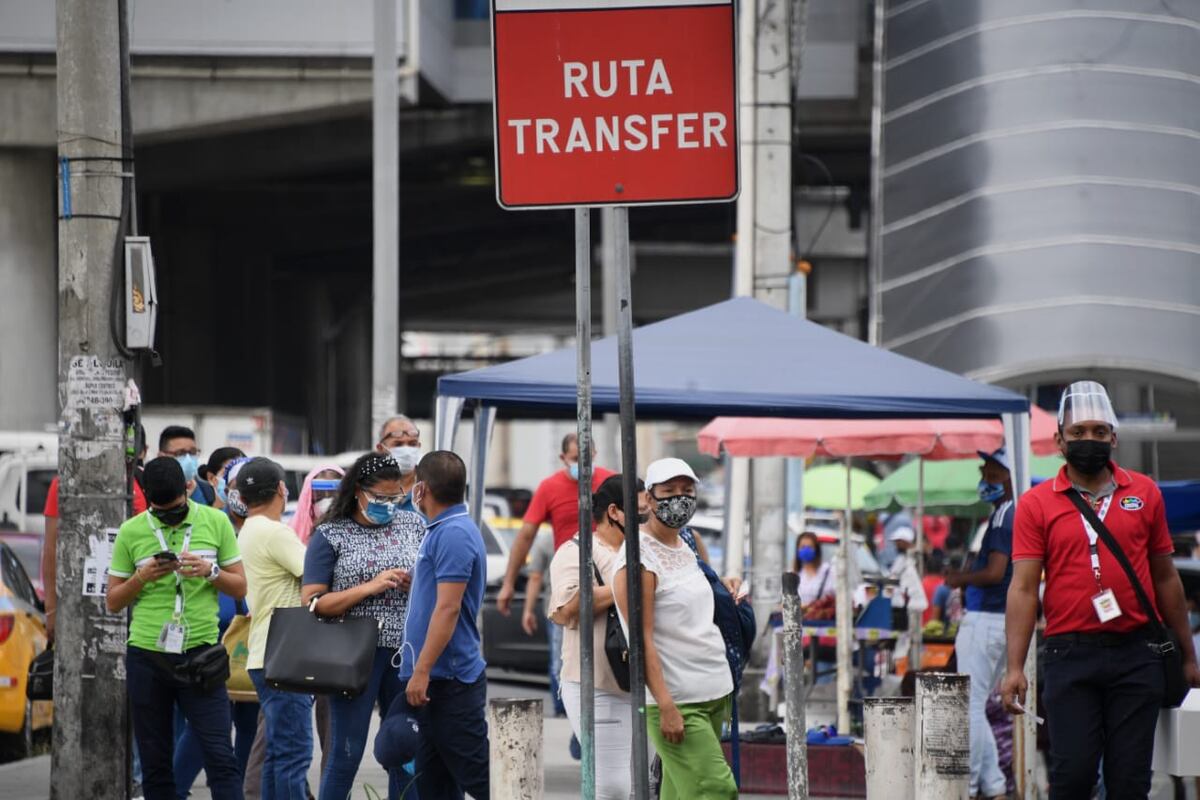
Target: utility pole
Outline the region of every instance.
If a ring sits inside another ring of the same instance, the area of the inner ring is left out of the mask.
[[[399,126],[397,22],[396,0],[374,0],[373,105],[373,286],[371,443],[385,420],[399,412],[400,372],[399,275]]]
[[[738,248],[752,247],[750,254],[741,259],[753,264],[753,296],[785,311],[788,307],[789,281],[794,272],[792,194],[792,105],[793,101],[792,40],[792,3],[747,1],[744,6],[754,6],[753,62],[743,48],[743,69],[752,69],[753,78],[743,75],[742,87],[753,81],[752,108],[746,111],[754,116],[753,127],[742,131],[743,142],[750,142],[743,150],[742,174],[746,176],[739,204]],[[752,544],[753,561],[752,588],[756,602],[764,607],[780,601],[782,588],[780,578],[787,567],[785,555],[787,537],[785,459],[757,459],[751,464]],[[750,213],[743,213],[742,203],[752,203]],[[742,23],[746,24],[749,12],[743,12]],[[742,42],[748,42],[744,29]]]
[[[122,119],[121,62],[127,43],[123,28],[125,3],[118,0],[57,0],[57,115],[60,199],[58,234],[59,335],[58,391],[61,414],[59,448],[59,528],[56,558],[57,617],[54,689],[55,711],[51,783],[51,797],[115,800],[129,796],[128,709],[125,687],[126,616],[108,614],[99,587],[107,567],[108,533],[125,519],[125,437],[122,414],[128,365],[109,325],[114,282],[122,273],[117,263],[130,202],[132,162],[126,158]]]

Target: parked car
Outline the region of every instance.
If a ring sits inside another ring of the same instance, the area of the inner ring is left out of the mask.
[[[48,489],[57,472],[57,451],[39,450],[19,451],[0,456],[0,529],[24,531],[41,535],[44,531],[45,523],[43,514]]]
[[[38,598],[44,598],[44,591],[42,583],[42,571],[41,567],[43,552],[44,538],[42,534],[12,531],[0,530],[0,541],[9,546],[17,557],[19,562],[32,582]]]
[[[533,636],[527,635],[520,624],[525,605],[525,587],[527,576],[524,567],[518,578],[510,616],[501,615],[496,606],[496,600],[507,568],[508,554],[523,524],[521,518],[485,516],[484,528],[492,534],[502,548],[504,554],[495,560],[488,545],[488,582],[481,614],[484,656],[489,668],[541,675],[546,675],[549,662],[549,647],[544,615],[545,591],[539,601],[538,613],[539,625]],[[544,524],[537,535],[547,535],[551,527]]]
[[[53,722],[53,705],[50,701],[29,702],[26,696],[26,686],[30,664],[47,646],[44,606],[17,554],[7,543],[0,542],[0,750],[7,759],[25,758],[33,753],[35,736],[48,732]]]

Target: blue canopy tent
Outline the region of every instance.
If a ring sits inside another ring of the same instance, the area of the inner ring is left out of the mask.
[[[1169,526],[1172,533],[1181,533],[1200,529],[1200,481],[1165,481],[1158,483],[1163,495]]]
[[[736,298],[636,329],[633,333],[635,409],[639,418],[708,419],[719,416],[756,416],[822,418],[1002,417],[1014,459],[1014,486],[1028,489],[1029,403],[1023,396],[1002,388],[982,384],[862,342],[749,298]],[[486,451],[497,409],[562,413],[577,408],[576,353],[574,347],[439,378],[435,440],[438,448],[452,448],[459,415],[467,403],[475,405],[475,434],[472,463],[472,512],[477,520],[481,512]],[[619,411],[617,343],[613,336],[592,343],[593,413]],[[850,657],[849,590],[839,593],[839,667],[847,676]],[[839,681],[839,720],[843,727],[850,686]],[[847,585],[846,576],[840,574],[839,585]],[[731,541],[730,553],[740,549]]]
[[[640,417],[709,419],[716,416],[775,416],[814,418],[987,417],[1028,412],[1028,400],[1006,389],[982,384],[862,342],[748,298],[737,298],[636,329],[633,333],[636,410]],[[474,401],[486,406],[529,410],[542,409],[573,410],[576,405],[576,354],[573,347],[438,379],[438,396]],[[618,411],[617,349],[615,336],[593,342],[593,410],[602,413]]]

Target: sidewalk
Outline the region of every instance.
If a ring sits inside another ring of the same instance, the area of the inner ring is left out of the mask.
[[[571,759],[568,751],[571,729],[566,718],[545,718],[543,733],[544,751],[545,800],[577,800],[580,795],[579,763]],[[50,759],[48,755],[0,766],[0,800],[49,800]],[[387,775],[375,761],[368,746],[351,795],[352,800],[368,800],[367,786],[374,788],[383,799],[387,796]],[[489,686],[489,699],[519,697],[548,697],[545,688],[493,681]],[[319,785],[320,750],[316,747],[309,778],[314,793]],[[202,774],[190,796],[195,800],[212,800]],[[378,726],[378,717],[373,715],[371,735],[367,742],[372,742]],[[742,795],[747,800],[765,800],[766,796]]]

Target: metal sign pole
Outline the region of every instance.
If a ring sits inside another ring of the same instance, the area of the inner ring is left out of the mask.
[[[581,797],[585,800],[595,800],[594,727],[594,668],[592,556],[592,386],[591,363],[591,263],[590,208],[579,207],[575,212],[576,321],[577,365],[577,440],[579,455],[578,500],[579,566],[580,697]]]
[[[629,250],[628,211],[627,207],[615,207],[612,214],[616,268],[616,287],[618,302],[618,353],[619,399],[624,508],[626,521],[636,521],[638,512],[636,475],[637,470],[632,339],[632,297]],[[632,710],[632,754],[634,795],[637,800],[649,800],[649,771],[646,721],[645,674],[642,628],[642,592],[639,536],[636,525],[627,525],[626,552],[629,619],[630,695]]]

